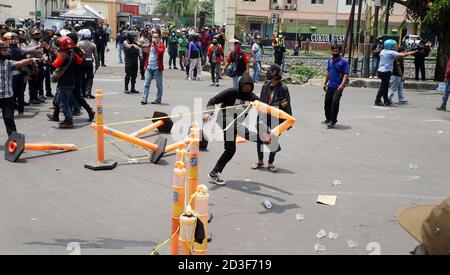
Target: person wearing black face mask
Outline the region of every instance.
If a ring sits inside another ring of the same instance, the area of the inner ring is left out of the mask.
[[[214,86],[218,87],[219,85],[220,66],[223,61],[224,52],[223,51],[222,47],[218,43],[218,42],[217,38],[213,38],[212,43],[209,47],[207,53],[211,67],[211,72],[212,86]]]
[[[290,102],[290,97],[289,88],[281,82],[282,76],[281,68],[277,63],[270,66],[267,72],[267,81],[262,88],[260,97],[262,102],[282,110],[292,116],[292,110]],[[253,169],[260,169],[264,164],[264,151],[263,153],[264,146],[262,141],[258,139],[257,146],[258,161],[250,167]],[[259,116],[258,121],[263,120],[266,125],[270,128],[274,128],[283,122],[282,120],[278,120],[265,113],[260,113]],[[268,165],[269,172],[277,172],[278,170],[274,165],[275,157],[276,153],[282,149],[278,146],[275,150],[270,150]]]
[[[328,125],[327,128],[334,128],[337,122],[337,118],[339,110],[340,101],[346,83],[348,79],[349,71],[349,66],[348,62],[342,57],[340,55],[341,48],[337,45],[333,45],[331,48],[332,52],[332,58],[328,60],[327,75],[322,89],[326,92],[325,99],[325,112],[326,120],[321,123]]]

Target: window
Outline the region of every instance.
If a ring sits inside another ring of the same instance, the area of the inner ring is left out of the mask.
[[[324,0],[311,0],[311,4],[324,4]]]
[[[346,5],[347,5],[351,6],[352,4],[352,0],[346,0]],[[358,1],[356,1],[356,6],[358,6]]]

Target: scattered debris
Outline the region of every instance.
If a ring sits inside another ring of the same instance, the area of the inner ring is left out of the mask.
[[[351,240],[347,240],[347,243],[350,248],[354,248],[358,247],[359,244],[356,242]]]
[[[327,234],[327,233],[325,229],[321,229],[317,234],[316,237],[320,239],[324,238]]]
[[[339,180],[334,180],[332,184],[334,186],[338,186],[342,184],[343,183]]]
[[[296,215],[296,219],[297,221],[301,221],[305,219],[305,216],[303,214],[297,213]]]
[[[272,207],[272,203],[267,199],[265,199],[264,202],[264,204],[267,209],[271,209]]]
[[[139,159],[128,159],[128,163],[131,164],[139,164],[140,163]]]
[[[314,246],[314,251],[317,252],[324,252],[326,251],[326,247],[327,246],[323,245],[316,243]]]
[[[444,132],[443,131],[439,131],[438,134],[443,134]]]
[[[339,237],[339,233],[331,232],[332,231],[328,232],[328,237],[330,240],[334,240],[338,238]]]
[[[414,164],[410,164],[409,167],[411,169],[417,169],[418,167],[418,165]]]
[[[337,196],[335,195],[319,195],[317,199],[317,203],[328,205],[334,206],[336,203]]]

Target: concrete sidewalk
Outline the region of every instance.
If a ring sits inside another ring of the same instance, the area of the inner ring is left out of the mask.
[[[404,89],[421,90],[437,90],[438,84],[437,82],[427,81],[406,80],[404,83]],[[350,86],[352,87],[365,88],[377,88],[378,90],[381,80],[379,79],[356,78],[355,78],[350,78]]]

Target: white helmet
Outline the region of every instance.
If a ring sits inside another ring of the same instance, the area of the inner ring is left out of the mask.
[[[66,36],[71,33],[70,31],[66,29],[62,29],[60,32],[60,33],[62,37]]]
[[[92,34],[90,30],[88,29],[83,29],[79,31],[78,34],[79,35],[81,40],[91,40],[92,36]]]

